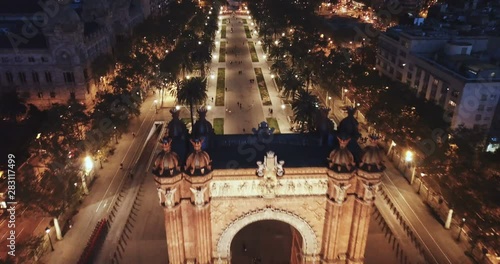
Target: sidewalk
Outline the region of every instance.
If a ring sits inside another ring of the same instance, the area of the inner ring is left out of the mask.
[[[154,98],[151,96],[145,100],[141,108],[141,115],[137,118],[132,119],[129,127],[130,133],[124,134],[119,139],[114,155],[109,157],[107,162],[103,163],[103,169],[100,169],[99,165],[95,164],[97,177],[90,189],[89,195],[84,199],[79,211],[73,218],[73,227],[69,230],[61,241],[54,242],[54,251],[46,253],[41,259],[41,263],[53,264],[54,263],[77,263],[80,256],[96,224],[99,220],[108,216],[108,210],[114,199],[114,195],[118,189],[120,181],[128,175],[127,170],[133,161],[134,151],[130,152],[130,148],[142,145],[142,141],[147,136],[145,131],[149,123],[150,119],[154,118],[155,112],[153,102]],[[124,163],[124,169],[120,170],[120,163]],[[135,138],[131,135],[132,131],[136,134]]]

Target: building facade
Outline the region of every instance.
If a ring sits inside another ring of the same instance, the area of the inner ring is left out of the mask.
[[[117,37],[130,34],[132,28],[150,14],[152,9],[149,1],[124,0],[116,1],[89,0],[83,1],[56,1],[52,0],[44,1],[21,0],[16,2],[3,1],[0,5],[0,91],[16,90],[22,99],[43,109],[51,106],[56,103],[65,104],[70,98],[91,106],[98,90],[97,80],[93,80],[90,66],[92,61],[98,56],[102,54],[112,53]]]
[[[173,110],[174,119],[168,124],[163,141],[163,150],[157,154],[152,170],[158,191],[159,203],[164,212],[169,263],[231,263],[231,243],[238,232],[251,223],[266,220],[273,220],[287,223],[296,231],[292,235],[290,263],[363,263],[369,223],[376,191],[385,168],[382,164],[383,156],[377,146],[376,137],[372,137],[371,144],[362,151],[357,144],[357,122],[352,115],[342,121],[338,131],[324,131],[314,135],[275,135],[264,121],[252,135],[232,135],[216,136],[211,133],[211,126],[203,117],[194,125],[190,150],[185,148],[188,137],[185,126],[178,118],[178,114]]]
[[[500,68],[490,56],[492,39],[487,36],[461,36],[455,31],[417,26],[391,28],[380,36],[377,57],[377,69],[381,75],[387,76],[394,80],[407,84],[420,95],[444,108],[446,112],[444,119],[449,121],[453,129],[462,124],[470,128],[489,130],[498,125],[494,122],[499,114],[497,108],[500,96]]]

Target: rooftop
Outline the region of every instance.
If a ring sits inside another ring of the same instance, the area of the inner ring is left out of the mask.
[[[324,167],[328,166],[327,159],[330,153],[338,144],[337,140],[333,140],[333,133],[328,143],[321,145],[318,135],[304,134],[277,134],[270,136],[259,141],[255,135],[244,134],[246,135],[216,135],[212,137],[205,150],[209,154],[212,161],[212,165],[214,169],[240,168],[257,168],[256,161],[262,161],[267,151],[273,151],[279,160],[285,160],[285,167]],[[182,164],[192,149],[187,149],[187,144],[179,139],[173,139],[172,146],[172,150],[179,155]]]

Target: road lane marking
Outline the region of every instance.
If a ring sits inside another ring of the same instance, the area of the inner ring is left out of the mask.
[[[434,243],[437,247],[439,250],[450,264],[452,263],[450,259],[449,259],[447,255],[442,249],[431,234],[423,223],[415,212],[407,201],[389,176],[384,171],[384,175],[388,178],[391,183],[395,188],[394,189],[398,192],[402,199],[418,221]]]
[[[97,207],[95,212],[98,212],[102,204],[106,199],[105,198],[111,187],[117,175],[120,170],[116,170],[116,171],[104,194],[102,197],[103,197],[99,203]],[[147,118],[148,120],[148,115],[146,115],[143,120],[138,130],[139,131],[140,131],[146,120]],[[128,154],[133,145],[131,143],[127,151],[124,156],[123,161]],[[153,108],[154,102],[153,102],[149,109],[150,111],[149,110],[150,113]],[[120,183],[119,188],[121,188],[121,184]],[[122,177],[122,181],[123,179],[125,177]]]

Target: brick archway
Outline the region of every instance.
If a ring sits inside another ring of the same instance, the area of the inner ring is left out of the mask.
[[[242,216],[231,223],[223,232],[217,242],[217,252],[218,254],[217,258],[230,259],[230,248],[232,240],[241,229],[252,223],[263,220],[277,220],[288,224],[292,226],[301,234],[303,241],[303,254],[311,256],[317,254],[318,244],[316,234],[310,225],[302,218],[292,213],[283,210],[272,208],[268,208],[251,212]]]

